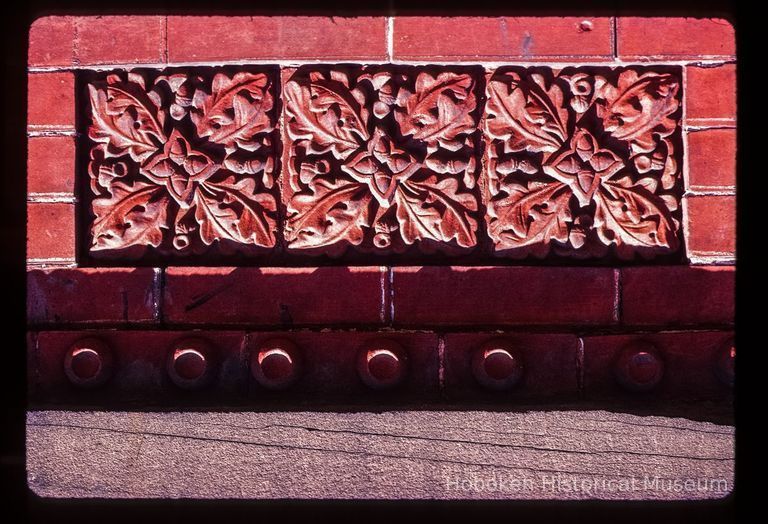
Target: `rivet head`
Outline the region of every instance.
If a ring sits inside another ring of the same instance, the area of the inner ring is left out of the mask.
[[[735,364],[736,352],[734,340],[730,339],[722,347],[718,352],[715,364],[715,371],[718,378],[726,385],[731,387],[734,385],[735,375]]]
[[[647,342],[635,342],[625,347],[620,354],[616,362],[614,370],[618,382],[629,391],[636,392],[646,392],[655,388],[662,379],[664,371],[664,365],[655,347]]]
[[[169,353],[167,363],[167,372],[173,383],[180,388],[190,390],[202,388],[209,383],[213,375],[212,348],[208,342],[202,339],[191,338],[181,340],[176,342]]]
[[[407,370],[407,354],[404,348],[398,343],[390,339],[378,339],[367,342],[359,351],[357,361],[358,374],[363,382],[370,388],[379,390],[393,388],[402,382]]]
[[[295,383],[301,371],[301,359],[298,347],[291,340],[280,338],[268,340],[260,344],[256,351],[251,354],[250,367],[252,375],[259,384],[267,389],[278,390],[286,389]]]
[[[524,367],[519,353],[514,348],[512,343],[505,339],[494,339],[487,342],[475,350],[472,360],[472,371],[477,381],[486,388],[499,391],[509,389],[516,385],[523,376]]]
[[[110,348],[101,340],[94,338],[85,338],[74,343],[65,355],[64,370],[67,377],[74,385],[85,388],[90,388],[102,385],[111,377],[113,369],[113,357]]]
[[[583,32],[587,32],[592,31],[594,26],[592,21],[588,20],[582,20],[579,24],[579,30]]]

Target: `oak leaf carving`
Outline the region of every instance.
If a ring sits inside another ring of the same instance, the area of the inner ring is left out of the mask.
[[[308,182],[310,194],[299,193],[294,196],[288,206],[289,220],[286,230],[286,238],[293,248],[312,248],[328,246],[344,240],[352,245],[359,245],[364,239],[364,227],[369,227],[369,205],[372,198],[365,184],[345,180],[317,177]]]
[[[331,150],[337,158],[344,159],[356,149],[370,138],[367,128],[368,114],[364,107],[354,98],[341,90],[338,82],[317,79],[304,84],[293,81],[287,82],[284,88],[284,97],[286,101],[286,112],[289,117],[287,127],[289,136],[294,140],[307,139],[310,153],[321,154]]]
[[[668,116],[677,111],[679,104],[677,97],[679,81],[672,74],[661,74],[650,72],[640,75],[630,68],[619,75],[617,87],[606,81],[597,96],[603,100],[597,105],[598,115],[603,121],[604,129],[616,139],[629,142],[633,155],[639,152],[652,152],[659,141],[653,136],[666,137],[674,131],[677,122]]]
[[[273,195],[258,191],[252,175],[262,172],[265,187],[272,187],[271,157],[248,154],[269,141],[255,136],[273,130],[269,114],[273,104],[267,75],[242,72],[230,77],[220,73],[214,76],[207,91],[203,77],[178,73],[157,76],[148,92],[142,74],[128,72],[124,81],[119,75],[109,75],[106,81],[89,84],[93,118],[89,136],[93,141],[89,171],[93,193],[92,209],[96,217],[91,227],[92,251],[120,250],[133,246],[189,249],[194,236],[198,237],[194,253],[218,241],[266,247],[274,246],[276,203]],[[164,132],[166,105],[170,105],[172,127]],[[182,129],[198,131],[193,146],[182,133]],[[227,251],[234,246],[228,244],[221,249]]]
[[[679,248],[679,221],[673,213],[679,209],[679,163],[675,154],[673,133],[679,132],[679,75],[627,68],[611,73],[593,75],[579,71],[557,75],[549,84],[541,74],[507,71],[493,75],[488,85],[488,114],[485,131],[493,140],[490,150],[488,186],[491,197],[488,208],[488,230],[498,249],[518,249],[518,253],[545,256],[554,247],[559,254],[567,247],[573,256],[603,255],[608,246],[614,246],[619,257],[628,259],[636,254],[672,252]]]
[[[397,210],[396,214],[400,227],[402,238],[408,244],[412,244],[417,240],[429,239],[440,242],[450,242],[454,239],[459,246],[470,247],[476,244],[475,230],[478,224],[467,211],[477,211],[477,202],[471,194],[458,192],[458,183],[455,179],[433,176],[422,182],[409,180],[400,184],[396,193]]]
[[[168,197],[164,195],[161,188],[153,184],[138,182],[130,185],[120,182],[116,182],[111,185],[111,195],[95,199],[91,205],[96,218],[92,225],[92,250],[101,250],[130,247],[136,245],[150,245],[156,247],[163,242],[163,229],[168,229],[167,219]]]
[[[396,100],[399,107],[394,114],[403,135],[410,135],[415,139],[430,143],[438,142],[447,149],[456,150],[461,147],[461,143],[456,140],[457,136],[474,130],[475,120],[471,114],[476,106],[474,87],[475,82],[471,75],[448,72],[440,73],[436,78],[424,71],[418,75],[415,85],[415,92],[411,93],[406,89],[401,89]]]
[[[572,194],[564,183],[557,181],[552,182],[531,182],[527,185],[511,184],[503,184],[502,188],[508,194],[495,202],[488,212],[492,219],[489,225],[489,233],[503,248],[512,248],[540,244],[538,255],[543,256],[549,251],[551,241],[567,242],[569,235],[569,223],[573,221],[569,204]]]
[[[288,206],[289,218],[285,237],[292,249],[328,248],[323,253],[341,253],[348,246],[371,242],[374,248],[400,250],[425,239],[460,248],[476,246],[477,220],[472,216],[478,208],[476,195],[459,190],[460,180],[468,188],[474,187],[475,162],[472,156],[474,145],[472,138],[462,136],[476,131],[476,108],[475,81],[473,75],[445,72],[435,75],[424,72],[417,75],[386,71],[373,67],[349,73],[340,70],[320,71],[309,68],[285,83],[286,123],[290,152],[288,185],[293,195]]]
[[[605,183],[596,197],[595,228],[600,239],[607,245],[614,243],[621,249],[626,249],[623,245],[650,248],[663,248],[676,249],[678,240],[676,236],[674,221],[665,205],[656,201],[649,190],[640,185],[632,185],[628,178]]]
[[[277,207],[272,195],[256,193],[254,181],[246,178],[236,182],[233,176],[217,183],[208,182],[195,194],[195,218],[200,226],[200,236],[205,245],[211,245],[215,240],[224,239],[241,244],[253,244],[261,246],[269,246],[274,244],[274,222],[267,220],[266,211],[274,212]]]
[[[93,85],[88,85],[93,123],[89,130],[89,137],[95,142],[108,144],[104,151],[106,157],[116,157],[128,153],[134,161],[141,162],[150,156],[167,140],[163,131],[164,113],[156,110],[146,95],[136,83],[124,82],[114,76],[110,76],[105,89],[100,89]]]
[[[551,153],[557,151],[568,138],[567,130],[568,112],[563,105],[563,93],[561,87],[554,83],[548,87],[542,75],[533,74],[527,79],[523,79],[519,74],[511,72],[500,78],[492,79],[489,84],[490,95],[487,107],[489,115],[486,121],[486,129],[492,137],[504,141],[504,150],[509,153],[523,151]]]
[[[267,75],[260,73],[239,72],[231,78],[224,74],[216,74],[213,78],[210,95],[201,89],[196,89],[191,105],[196,109],[191,112],[191,118],[197,129],[198,135],[225,146],[230,153],[239,147],[252,152],[260,146],[260,142],[252,140],[256,134],[273,131],[268,112],[273,108],[273,100],[268,88],[269,81]]]

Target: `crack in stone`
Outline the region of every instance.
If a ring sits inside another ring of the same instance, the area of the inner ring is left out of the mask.
[[[356,456],[390,458],[400,460],[421,461],[462,465],[505,469],[515,471],[524,470],[539,473],[543,472],[552,473],[587,474],[588,472],[573,471],[542,468],[534,468],[522,466],[511,466],[507,465],[434,458],[428,457],[400,455],[367,451],[357,451],[329,448],[322,448],[310,446],[297,446],[281,444],[272,444],[224,438],[195,436],[169,433],[143,431],[143,432],[100,427],[69,424],[47,423],[29,423],[28,426],[39,427],[53,427],[110,432],[124,434],[183,439],[208,442],[217,442],[240,445],[291,450],[300,450],[324,453],[335,453]],[[604,476],[622,477],[623,476],[604,473]]]

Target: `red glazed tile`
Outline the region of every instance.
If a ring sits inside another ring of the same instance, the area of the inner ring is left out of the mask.
[[[689,227],[688,247],[691,254],[698,255],[707,255],[722,254],[731,255],[735,254],[736,240],[736,196],[691,196],[686,199],[688,207]]]
[[[630,343],[647,342],[653,345],[663,364],[664,371],[660,382],[653,390],[643,393],[626,393],[631,395],[685,398],[720,398],[729,396],[731,390],[718,379],[718,358],[728,342],[733,336],[732,332],[688,332],[584,337],[584,392],[588,398],[608,397],[613,398],[624,393],[614,374],[614,366],[623,349]]]
[[[616,290],[613,270],[604,268],[502,267],[431,267],[394,267],[393,283],[394,289],[394,321],[396,325],[485,325],[566,324],[581,325],[610,324],[615,322]]]
[[[27,177],[27,193],[66,193],[73,196],[75,172],[75,137],[61,136],[55,137],[29,137],[28,142]]]
[[[27,273],[27,324],[40,324],[82,322],[147,322],[153,320],[155,298],[153,293],[154,271],[150,268],[79,268],[75,269],[30,269]]]
[[[305,398],[313,394],[322,394],[324,398],[342,394],[345,400],[353,402],[362,395],[372,395],[387,399],[395,398],[403,394],[416,393],[422,398],[438,394],[439,376],[438,343],[436,334],[385,332],[302,332],[258,332],[249,334],[250,351],[256,351],[260,344],[274,338],[286,338],[297,346],[302,362],[302,370],[295,384],[287,392],[280,392],[276,396],[295,393]],[[389,390],[375,391],[368,388],[358,376],[357,365],[358,352],[369,342],[379,339],[391,340],[400,345],[406,354],[407,366],[402,383]],[[263,398],[267,391],[252,380],[251,391],[255,398]]]
[[[551,397],[576,396],[578,392],[578,380],[577,355],[579,344],[577,337],[570,335],[545,335],[516,333],[501,335],[497,333],[459,333],[445,335],[445,390],[448,397],[486,396],[493,398],[515,399],[533,397]],[[496,392],[483,389],[473,374],[472,361],[475,350],[488,341],[506,339],[522,359],[523,372],[521,381],[507,391]]]
[[[74,22],[72,17],[46,16],[35,20],[30,27],[29,32],[28,66],[68,66],[73,64],[73,54]]]
[[[159,16],[91,16],[76,18],[77,35],[75,43],[75,57],[80,65],[111,63],[159,63],[164,61],[165,32],[165,17]]]
[[[621,270],[622,316],[623,323],[629,325],[677,325],[733,323],[734,319],[735,268],[730,266],[689,267],[685,266],[662,266],[625,268]]]
[[[381,269],[377,267],[322,267],[318,268],[169,268],[166,272],[165,298],[163,316],[170,323],[228,323],[258,325],[324,325],[379,324],[383,322]]]
[[[35,385],[32,398],[52,402],[69,402],[81,400],[92,405],[105,405],[114,401],[167,401],[176,404],[187,401],[215,401],[223,395],[244,394],[247,386],[244,359],[245,342],[244,333],[231,331],[216,331],[201,333],[170,331],[135,331],[90,330],[86,331],[50,331],[38,333],[36,353],[33,366],[28,369],[29,378]],[[166,370],[168,356],[175,343],[191,337],[203,339],[211,346],[215,372],[209,387],[200,391],[188,391],[180,389],[172,383]],[[88,338],[96,338],[103,342],[111,351],[114,360],[112,376],[94,396],[94,390],[81,390],[70,383],[64,371],[64,355],[75,342]]]
[[[709,129],[704,131],[690,132],[687,137],[688,143],[687,152],[690,188],[695,191],[699,190],[733,188],[736,184],[736,129]]]
[[[617,21],[617,52],[619,57],[625,58],[638,57],[642,58],[663,56],[668,57],[735,56],[735,43],[734,28],[727,20],[714,18],[701,19],[689,18],[650,18],[620,17]]]
[[[73,128],[75,116],[74,103],[74,77],[72,73],[64,72],[56,72],[54,73],[32,73],[28,75],[28,126],[38,128]]]
[[[733,63],[716,67],[686,67],[686,93],[687,109],[686,118],[689,125],[732,125],[736,117],[736,67]]]
[[[28,203],[27,208],[27,259],[75,259],[75,234],[74,205],[65,203]]]
[[[611,33],[609,18],[546,17],[530,18],[496,17],[395,17],[393,32],[393,57],[397,59],[429,60],[433,59],[462,60],[520,58],[542,58],[560,56],[578,57],[611,55]]]
[[[382,60],[386,58],[385,17],[361,17],[347,18],[325,17],[219,17],[197,17],[169,16],[168,21],[168,57],[171,62],[260,59],[313,59],[324,60],[369,59]]]

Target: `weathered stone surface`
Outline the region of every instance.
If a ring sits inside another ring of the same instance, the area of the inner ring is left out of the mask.
[[[642,416],[602,411],[503,412],[481,411],[389,411],[384,413],[348,412],[191,413],[38,411],[27,415],[27,466],[29,486],[38,495],[48,497],[122,498],[483,499],[620,499],[668,500],[725,498],[734,487],[734,426],[660,416]]]

